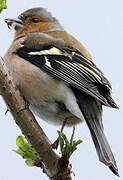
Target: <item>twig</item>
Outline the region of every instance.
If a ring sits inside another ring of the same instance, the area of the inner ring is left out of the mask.
[[[0,91],[13,116],[17,125],[19,126],[21,130],[24,135],[28,140],[39,156],[39,157],[44,165],[44,170],[48,176],[51,180],[71,180],[75,179],[75,177],[72,172],[70,163],[68,161],[67,166],[65,164],[65,168],[60,168],[62,159],[51,147],[51,144],[48,138],[43,131],[41,127],[40,127],[31,111],[27,108],[25,108],[26,104],[20,92],[16,86],[15,88],[15,86],[8,70],[3,59],[0,56]],[[23,111],[20,110],[24,109],[23,110]],[[63,163],[62,166],[64,166]]]

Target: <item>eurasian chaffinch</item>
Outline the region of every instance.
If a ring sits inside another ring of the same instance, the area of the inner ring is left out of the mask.
[[[102,105],[108,106],[114,108],[118,108],[111,96],[111,85],[104,75],[93,62],[89,53],[79,41],[66,32],[56,18],[51,15],[46,9],[40,8],[32,8],[19,15],[17,19],[6,19],[5,21],[10,29],[12,26],[15,30],[15,36],[13,41],[4,58],[7,65],[13,77],[15,83],[22,93],[25,99],[30,105],[30,109],[38,116],[45,121],[54,123],[55,124],[62,124],[66,121],[66,125],[71,126],[75,125],[85,120],[88,126],[98,154],[99,160],[109,167],[112,172],[116,175],[119,175],[117,166],[113,155],[104,133],[102,121]]]

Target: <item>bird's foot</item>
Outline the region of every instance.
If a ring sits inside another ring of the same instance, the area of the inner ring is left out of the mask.
[[[19,110],[18,113],[19,113],[25,110],[29,109],[30,103],[26,101],[26,103],[25,107]]]
[[[59,145],[59,138],[57,138],[51,146],[52,148],[57,150]]]

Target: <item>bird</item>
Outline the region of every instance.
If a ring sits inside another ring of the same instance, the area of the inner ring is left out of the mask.
[[[33,111],[35,115],[49,123],[56,125],[62,125],[65,121],[65,126],[71,127],[85,121],[90,131],[91,136],[95,146],[99,160],[107,166],[115,175],[119,176],[117,165],[115,159],[105,135],[102,119],[103,106],[105,106],[118,109],[118,107],[113,99],[111,95],[112,88],[110,83],[103,73],[95,64],[90,54],[80,42],[66,31],[60,23],[47,9],[40,7],[36,7],[27,10],[22,13],[15,19],[8,18],[4,20],[7,24],[8,28],[15,30],[14,39],[12,43],[4,56],[4,60],[10,72],[14,82],[21,92],[26,102],[30,104],[29,108]]]

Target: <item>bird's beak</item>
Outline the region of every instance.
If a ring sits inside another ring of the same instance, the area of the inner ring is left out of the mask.
[[[11,28],[17,30],[21,28],[24,28],[25,25],[23,21],[19,19],[11,19],[7,18],[9,19],[5,19],[5,23],[6,22],[9,29]]]

